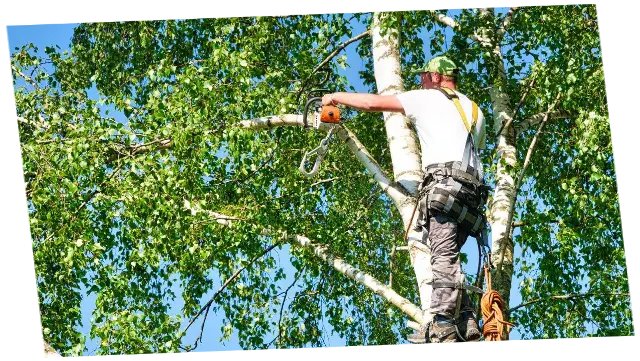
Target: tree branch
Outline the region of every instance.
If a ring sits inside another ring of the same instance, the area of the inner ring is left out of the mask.
[[[299,245],[312,249],[315,255],[339,272],[372,290],[383,298],[397,307],[403,312],[420,324],[424,324],[426,320],[424,319],[422,310],[406,299],[398,294],[390,288],[371,276],[361,271],[345,262],[341,259],[333,255],[328,251],[326,246],[323,246],[312,243],[309,239],[303,236],[297,235],[292,237]]]
[[[376,160],[370,155],[364,146],[351,131],[343,125],[328,125],[328,123],[322,123],[318,129],[321,131],[328,131],[332,126],[339,127],[335,134],[345,142],[347,146],[364,167],[369,171],[380,186],[397,205],[399,205],[406,201],[410,196],[404,187],[390,180],[380,167]],[[261,129],[270,128],[278,126],[303,126],[302,115],[290,114],[264,117],[250,120],[244,120],[239,122],[240,127],[248,129]]]
[[[82,209],[99,193],[101,192],[101,188],[115,176],[120,170],[123,167],[124,163],[120,163],[113,171],[109,176],[98,185],[93,192],[87,196],[83,202],[73,213],[70,220],[65,223],[57,230],[59,234],[68,225],[73,223]],[[45,243],[52,239],[56,233],[52,232],[49,236],[42,241],[34,245],[34,253],[42,243]]]
[[[247,221],[246,219],[230,216],[229,216],[211,211],[201,209],[197,201],[193,201],[193,206],[189,200],[184,200],[184,208],[189,211],[190,211],[192,215],[203,212],[213,219],[218,223],[222,225],[228,226],[232,226],[232,221]]]
[[[327,250],[327,246],[315,244],[305,236],[297,235],[287,235],[286,232],[282,235],[282,239],[266,249],[259,255],[255,257],[246,265],[240,268],[228,279],[224,283],[220,288],[190,321],[181,334],[186,334],[186,332],[193,324],[198,317],[210,307],[215,299],[241,272],[281,243],[284,240],[290,240],[295,241],[298,245],[312,249],[315,256],[319,258],[339,272],[370,289],[383,298],[394,305],[418,323],[423,324],[426,322],[421,309],[370,275],[363,272],[334,255]],[[270,232],[265,229],[264,234],[275,234],[275,232]]]
[[[40,335],[40,360],[45,361],[50,361],[54,360],[59,361],[66,361],[67,359],[65,358],[57,351],[46,341]]]
[[[37,90],[41,89],[40,88],[36,81],[34,80],[30,77],[25,74],[15,66],[12,66],[12,69],[17,73],[24,79],[28,82]]]
[[[362,39],[363,38],[370,35],[372,31],[368,30],[348,40],[341,44],[328,56],[313,70],[312,74],[316,73],[320,69],[343,50],[347,46],[352,43]]]
[[[335,177],[331,178],[319,181],[314,183],[310,185],[310,189],[311,188],[317,185],[334,181],[335,180],[342,178],[340,177]]]
[[[288,126],[304,126],[302,115],[294,114],[285,114],[281,115],[276,115],[257,118],[247,120],[243,120],[238,123],[238,126],[243,128],[256,130],[268,128]],[[330,126],[323,122],[318,129],[326,132]]]
[[[532,304],[547,300],[564,300],[576,298],[590,297],[605,296],[630,296],[630,293],[606,293],[602,294],[596,293],[585,293],[583,294],[579,294],[557,295],[551,296],[544,298],[540,298],[529,301],[509,309],[508,313],[510,313],[521,308],[528,306]]]
[[[458,31],[460,27],[456,21],[449,17],[443,14],[438,13],[436,10],[430,10],[429,12],[434,16],[437,21],[446,26],[448,26],[454,30]],[[481,36],[476,33],[469,35],[470,39],[478,43],[483,46],[488,46],[492,44],[489,39]]]
[[[171,139],[165,138],[167,139],[158,139],[151,141],[147,143],[135,144],[124,148],[120,150],[116,149],[112,149],[113,152],[106,161],[106,163],[111,163],[119,158],[124,155],[131,156],[148,153],[154,150],[162,150],[171,148],[174,145]],[[121,151],[129,152],[127,153],[122,153]],[[151,147],[155,145],[157,147]]]
[[[526,222],[513,222],[512,224],[512,228],[513,228],[521,227],[526,226],[530,224]],[[550,221],[542,222],[543,224],[548,223],[559,223],[559,221],[557,220],[548,220]]]
[[[300,88],[297,92],[298,93],[297,97],[299,102],[300,97],[306,88],[308,83],[317,72],[321,70],[324,66],[342,51],[345,47],[354,42],[360,40],[365,37],[371,34],[371,30],[368,30],[348,40],[341,44],[330,54],[317,66],[312,71],[307,78],[302,81]],[[324,83],[328,78],[329,74],[327,69],[327,78],[320,83]]]
[[[496,134],[497,138],[501,134],[503,129],[508,128],[513,122],[517,114],[524,103],[524,101],[529,92],[533,87],[534,83],[535,85],[536,75],[538,74],[534,74],[531,81],[529,85],[525,90],[512,116],[510,116],[508,120],[504,123]]]
[[[407,190],[399,184],[391,181],[380,167],[376,160],[370,155],[364,146],[350,130],[344,126],[340,125],[340,128],[336,134],[341,139],[345,142],[347,146],[360,162],[373,176],[383,190],[394,201],[400,210],[400,205],[406,201],[411,196]]]
[[[514,16],[517,11],[521,9],[520,7],[511,7],[505,16],[502,21],[502,23],[497,32],[498,39],[503,39],[505,33],[507,28],[513,19]]]
[[[530,127],[538,124],[544,119],[548,112],[543,112],[534,115],[522,121],[517,123],[514,127],[518,135],[529,129]],[[567,111],[563,110],[558,110],[560,111],[551,112],[548,116],[549,119],[558,119],[567,118],[573,115]]]
[[[423,330],[421,330],[420,324],[417,323],[412,321],[407,321],[406,325],[407,327],[419,332],[423,332]]]
[[[397,247],[392,247],[391,254],[390,253],[389,272],[389,277],[388,286],[389,288],[393,288],[393,269],[395,254]]]
[[[284,295],[281,306],[279,315],[278,328],[278,333],[276,337],[271,341],[267,344],[267,348],[269,347],[275,342],[281,338],[282,332],[282,326],[281,322],[282,320],[282,316],[288,293],[293,287],[297,282],[299,278],[299,275],[295,277],[293,282],[287,287],[283,293]],[[300,273],[300,274],[305,270],[304,266]]]

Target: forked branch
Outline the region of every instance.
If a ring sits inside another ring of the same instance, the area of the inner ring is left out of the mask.
[[[392,199],[396,205],[402,204],[409,196],[407,191],[400,185],[391,181],[384,171],[380,167],[376,160],[371,156],[364,146],[350,130],[342,125],[329,125],[323,122],[317,130],[327,131],[334,126],[339,128],[334,133],[345,142],[350,151],[354,154],[356,158],[374,178],[379,185],[387,194]],[[280,126],[303,126],[302,115],[290,114],[264,117],[239,122],[240,126],[247,129],[265,129]]]

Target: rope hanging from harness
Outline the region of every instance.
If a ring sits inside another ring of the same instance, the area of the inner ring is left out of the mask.
[[[507,328],[507,334],[510,330],[510,328],[515,325],[505,320],[503,315],[504,307],[504,303],[500,295],[497,291],[491,289],[491,275],[488,268],[485,263],[485,276],[487,283],[487,291],[483,296],[481,300],[481,309],[484,323],[483,330],[484,341],[501,341],[505,325]]]

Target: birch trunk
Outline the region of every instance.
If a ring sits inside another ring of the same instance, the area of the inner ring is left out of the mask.
[[[407,199],[404,203],[397,206],[402,218],[405,229],[411,224],[412,229],[415,222],[414,212],[418,186],[422,178],[420,153],[414,129],[411,125],[409,119],[399,113],[383,112],[385,126],[393,168],[395,181],[402,185],[413,197]],[[374,72],[378,94],[383,95],[397,94],[404,91],[399,51],[400,39],[398,32],[390,29],[381,34],[381,23],[385,15],[375,12],[371,31]],[[422,234],[412,230],[409,234],[408,242],[410,258],[416,277],[425,323],[429,321],[431,316],[429,310],[432,287],[428,284],[431,279],[430,249],[420,242]]]
[[[40,361],[66,361],[66,359],[62,356],[42,338],[40,338]]]
[[[501,271],[496,273],[492,278],[492,288],[500,293],[507,309],[509,304],[511,284],[513,269],[513,244],[508,233],[506,234],[509,211],[516,200],[515,180],[513,176],[513,170],[518,164],[516,148],[516,134],[513,124],[504,127],[497,139],[496,155],[498,161],[496,173],[496,183],[492,201],[489,206],[492,244],[492,263]],[[495,32],[489,29],[482,30],[491,41],[491,55],[495,66],[494,73],[495,81],[490,93],[492,104],[494,127],[496,133],[509,120],[513,117],[513,111],[510,106],[510,100],[505,91],[507,77],[500,45],[500,41]],[[494,10],[480,12],[487,19],[487,23],[493,24]],[[504,252],[504,258],[500,257]]]

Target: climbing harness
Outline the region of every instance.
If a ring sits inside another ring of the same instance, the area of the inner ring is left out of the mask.
[[[478,105],[472,101],[472,122],[469,123],[458,96],[451,88],[440,88],[440,90],[456,107],[468,133],[462,160],[430,165],[426,167],[424,179],[420,186],[418,200],[411,219],[411,224],[416,211],[419,211],[415,229],[419,231],[422,227],[428,230],[428,220],[431,212],[437,212],[456,220],[461,228],[478,241],[479,257],[483,257],[488,289],[486,294],[481,288],[467,284],[465,274],[461,271],[461,278],[456,282],[431,281],[432,288],[449,288],[464,289],[482,295],[481,306],[484,322],[483,332],[486,341],[500,340],[504,325],[514,326],[502,318],[503,304],[498,291],[492,290],[489,276],[490,260],[490,251],[487,234],[488,223],[484,210],[490,188],[484,181],[484,175],[481,168],[476,169],[469,164],[473,158],[475,167],[480,164],[474,144],[473,133],[478,117]],[[461,309],[462,294],[460,291],[456,304],[454,319],[458,320],[461,313],[474,311],[470,309]],[[460,341],[467,341],[458,328],[460,321],[455,326],[455,331]],[[434,325],[432,320],[426,327],[427,332]],[[480,258],[479,260],[478,277],[480,279]],[[407,239],[409,227],[404,235]],[[428,336],[426,341],[430,342]]]
[[[322,99],[321,97],[311,97],[305,104],[303,111],[303,120],[304,128],[308,129],[312,126],[317,129],[319,128],[322,123],[328,123],[336,125],[340,123],[340,112],[337,107],[328,105],[320,107],[316,107],[316,111],[313,116],[313,124],[310,125],[308,121],[308,115],[310,106],[315,103],[321,103]],[[304,175],[310,178],[315,176],[319,169],[321,163],[328,150],[328,146],[330,139],[333,134],[336,127],[334,126],[329,129],[327,136],[321,141],[319,146],[308,152],[302,158],[299,169]],[[306,167],[307,159],[315,155],[316,157],[313,167],[309,172]],[[308,93],[327,92],[327,89],[317,89]]]

